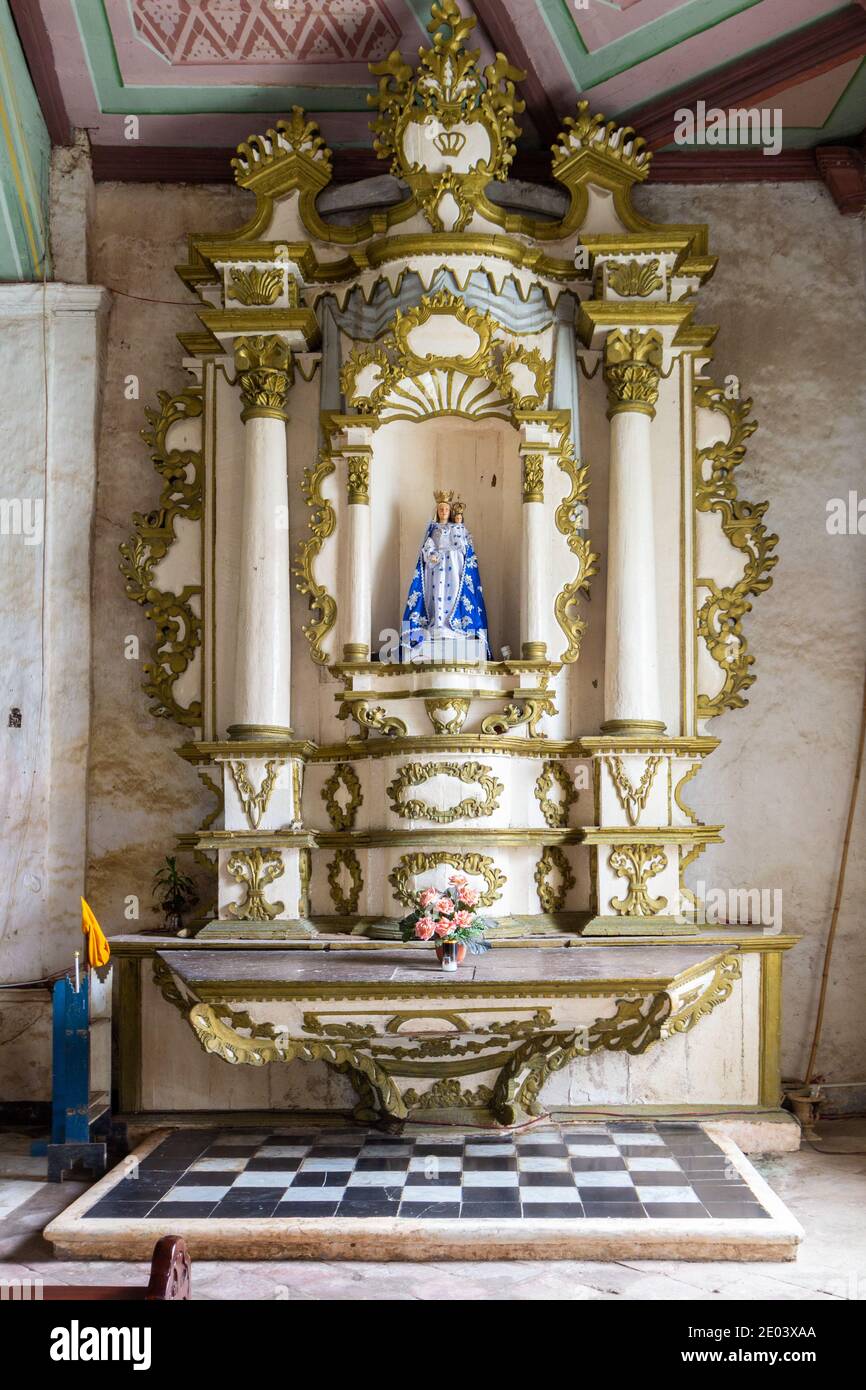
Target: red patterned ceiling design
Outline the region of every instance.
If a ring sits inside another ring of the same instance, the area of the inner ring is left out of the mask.
[[[312,64],[345,61],[379,61],[399,42],[400,30],[382,0],[260,0],[130,0],[135,32],[175,67],[229,61],[233,63],[271,63],[302,62]]]

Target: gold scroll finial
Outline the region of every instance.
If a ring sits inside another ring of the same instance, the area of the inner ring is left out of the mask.
[[[432,5],[428,31],[433,37],[432,47],[419,49],[419,66],[413,71],[396,49],[382,62],[370,65],[370,72],[379,79],[377,92],[367,100],[379,113],[371,124],[377,156],[391,161],[392,172],[409,184],[433,230],[462,231],[470,220],[476,199],[490,179],[506,179],[520,131],[515,119],[526,104],[516,96],[515,83],[526,76],[501,53],[481,71],[478,66],[480,51],[466,49],[465,42],[476,23],[475,16],[463,15],[454,0],[440,0]]]

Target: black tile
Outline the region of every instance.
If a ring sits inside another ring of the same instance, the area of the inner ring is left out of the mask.
[[[573,1175],[569,1171],[559,1172],[536,1172],[520,1171],[519,1180],[521,1188],[528,1187],[572,1187],[574,1183]]]
[[[519,1202],[519,1190],[516,1180],[514,1186],[503,1187],[497,1186],[484,1187],[480,1186],[464,1187],[463,1191],[464,1201],[473,1205],[484,1205],[488,1203],[505,1202],[511,1204]]]
[[[180,1176],[175,1186],[226,1186],[231,1187],[239,1175],[236,1171],[201,1170],[189,1170]]]
[[[273,1172],[292,1172],[298,1170],[303,1160],[299,1158],[279,1157],[260,1157],[250,1159],[246,1166],[246,1171]]]
[[[644,1202],[644,1208],[648,1216],[652,1218],[673,1219],[706,1219],[709,1215],[701,1203],[694,1203],[662,1202],[658,1203]]]
[[[230,1192],[217,1205],[212,1213],[213,1219],[230,1218],[266,1218],[272,1215],[285,1192],[285,1188],[269,1189],[255,1189],[254,1195],[251,1190],[249,1196],[245,1190],[242,1198]]]
[[[522,1215],[521,1207],[519,1202],[500,1201],[464,1202],[461,1207],[461,1219],[520,1219]]]
[[[483,1157],[466,1155],[463,1159],[463,1170],[469,1172],[502,1171],[517,1172],[517,1161],[516,1157],[504,1155],[499,1157]]]
[[[350,1172],[336,1171],[307,1172],[296,1173],[292,1180],[290,1190],[299,1188],[330,1187],[346,1187]]]
[[[659,1145],[635,1145],[626,1147],[620,1151],[624,1158],[675,1158],[679,1156]]]
[[[607,1134],[587,1135],[588,1134],[570,1133],[564,1130],[563,1137],[569,1144],[579,1144],[585,1146],[603,1146],[610,1147],[612,1140]]]
[[[584,1209],[580,1203],[533,1202],[522,1204],[522,1212],[524,1219],[567,1219],[584,1218]]]
[[[126,1179],[116,1185],[111,1191],[110,1195],[127,1200],[140,1201],[149,1196],[156,1200],[178,1183],[183,1174],[172,1174],[162,1170],[154,1174],[142,1175],[136,1179]]]
[[[710,1140],[697,1137],[678,1138],[674,1136],[667,1136],[665,1140],[665,1146],[672,1152],[686,1154],[694,1156],[724,1156],[723,1151]]]
[[[770,1219],[770,1214],[758,1202],[739,1202],[735,1201],[723,1202],[706,1199],[704,1204],[710,1216],[719,1218],[742,1219]]]
[[[461,1207],[459,1202],[432,1202],[428,1203],[403,1201],[400,1205],[398,1216],[407,1218],[422,1219],[459,1219]]]
[[[360,1156],[356,1162],[354,1170],[368,1172],[382,1171],[387,1172],[392,1171],[407,1172],[411,1156],[407,1155],[403,1156],[388,1157],[378,1156]]]
[[[569,1163],[573,1172],[612,1171],[626,1171],[625,1159],[605,1156],[596,1158],[584,1155],[572,1155]]]
[[[368,1132],[365,1139],[366,1143],[371,1145],[380,1146],[413,1148],[414,1144],[414,1140],[405,1138],[398,1135],[388,1135],[375,1132],[372,1133]]]
[[[101,1200],[87,1212],[87,1218],[98,1218],[103,1219],[123,1217],[133,1219],[145,1217],[155,1204],[157,1198],[147,1198],[140,1201],[120,1200],[114,1199],[109,1196]]]
[[[692,1133],[699,1135],[703,1133],[702,1127],[698,1122],[675,1121],[666,1121],[658,1123],[657,1128],[659,1133],[665,1135],[669,1134]]]
[[[338,1213],[338,1202],[320,1202],[310,1203],[287,1200],[278,1204],[272,1215],[279,1218],[333,1217]]]
[[[638,1201],[632,1202],[606,1201],[596,1202],[585,1199],[583,1204],[584,1214],[587,1218],[612,1218],[639,1219],[644,1217],[646,1213],[642,1205]]]
[[[653,1123],[621,1123],[608,1126],[608,1133],[613,1137],[637,1137],[644,1134],[655,1135],[659,1132]]]
[[[382,1186],[371,1187],[359,1186],[346,1189],[342,1201],[342,1205],[359,1205],[381,1203],[385,1203],[393,1207],[401,1200],[402,1188],[398,1186],[390,1187]]]
[[[232,1145],[216,1144],[209,1148],[204,1156],[208,1158],[223,1158],[248,1159],[255,1156],[261,1146],[257,1144]]]
[[[599,1204],[610,1203],[640,1205],[637,1195],[632,1188],[617,1186],[585,1186],[581,1187],[578,1179],[577,1186],[583,1204]]]
[[[392,1217],[398,1215],[398,1202],[380,1199],[376,1200],[371,1199],[363,1203],[357,1202],[348,1202],[345,1198],[340,1202],[336,1213],[338,1217]]]
[[[550,1157],[568,1157],[568,1150],[565,1144],[560,1141],[545,1143],[534,1141],[528,1141],[517,1138],[516,1143],[519,1157]]]
[[[457,1157],[463,1154],[463,1141],[459,1144],[440,1144],[417,1141],[414,1147],[413,1156],[418,1157],[434,1156],[439,1157]]]
[[[687,1187],[691,1185],[684,1175],[676,1171],[670,1170],[660,1170],[658,1171],[631,1171],[631,1177],[636,1186]]]
[[[165,1201],[157,1203],[149,1212],[147,1219],[158,1218],[162,1219],[173,1218],[205,1218],[211,1216],[217,1204],[216,1200],[212,1202],[187,1202]]]
[[[675,1157],[681,1168],[688,1173],[704,1173],[711,1174],[725,1172],[730,1166],[730,1161],[722,1155],[699,1155],[695,1156],[672,1151],[671,1156]]]
[[[503,1135],[479,1135],[473,1134],[466,1137],[466,1142],[476,1145],[494,1146],[501,1145],[512,1145],[515,1137],[509,1134]]]
[[[272,1146],[282,1146],[295,1147],[310,1146],[316,1143],[321,1137],[319,1133],[311,1132],[307,1133],[278,1133],[269,1136],[258,1146],[262,1149]]]
[[[459,1172],[442,1173],[428,1177],[421,1173],[414,1172],[409,1175],[408,1186],[429,1188],[434,1191],[438,1188],[453,1188],[461,1185],[461,1176]]]
[[[709,1183],[692,1179],[691,1185],[698,1196],[701,1200],[708,1199],[719,1201],[735,1201],[740,1202],[757,1199],[752,1196],[751,1191],[745,1183],[732,1181]]]

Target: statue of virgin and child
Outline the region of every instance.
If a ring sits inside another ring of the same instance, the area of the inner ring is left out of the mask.
[[[465,504],[450,491],[435,491],[435,516],[427,527],[411,582],[403,619],[404,648],[408,646],[410,660],[413,651],[437,652],[446,660],[450,651],[456,659],[464,659],[467,651],[474,650],[477,659],[486,660],[490,655],[487,633],[487,617],[479,570],[471,535],[465,523]]]

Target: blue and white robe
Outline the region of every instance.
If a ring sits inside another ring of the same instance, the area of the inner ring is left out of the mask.
[[[487,642],[487,618],[477,559],[470,534],[464,524],[434,520],[429,523],[411,582],[403,619],[403,632],[408,633],[409,646],[417,646],[427,636],[443,638],[464,637],[484,638],[488,658],[491,651]]]

